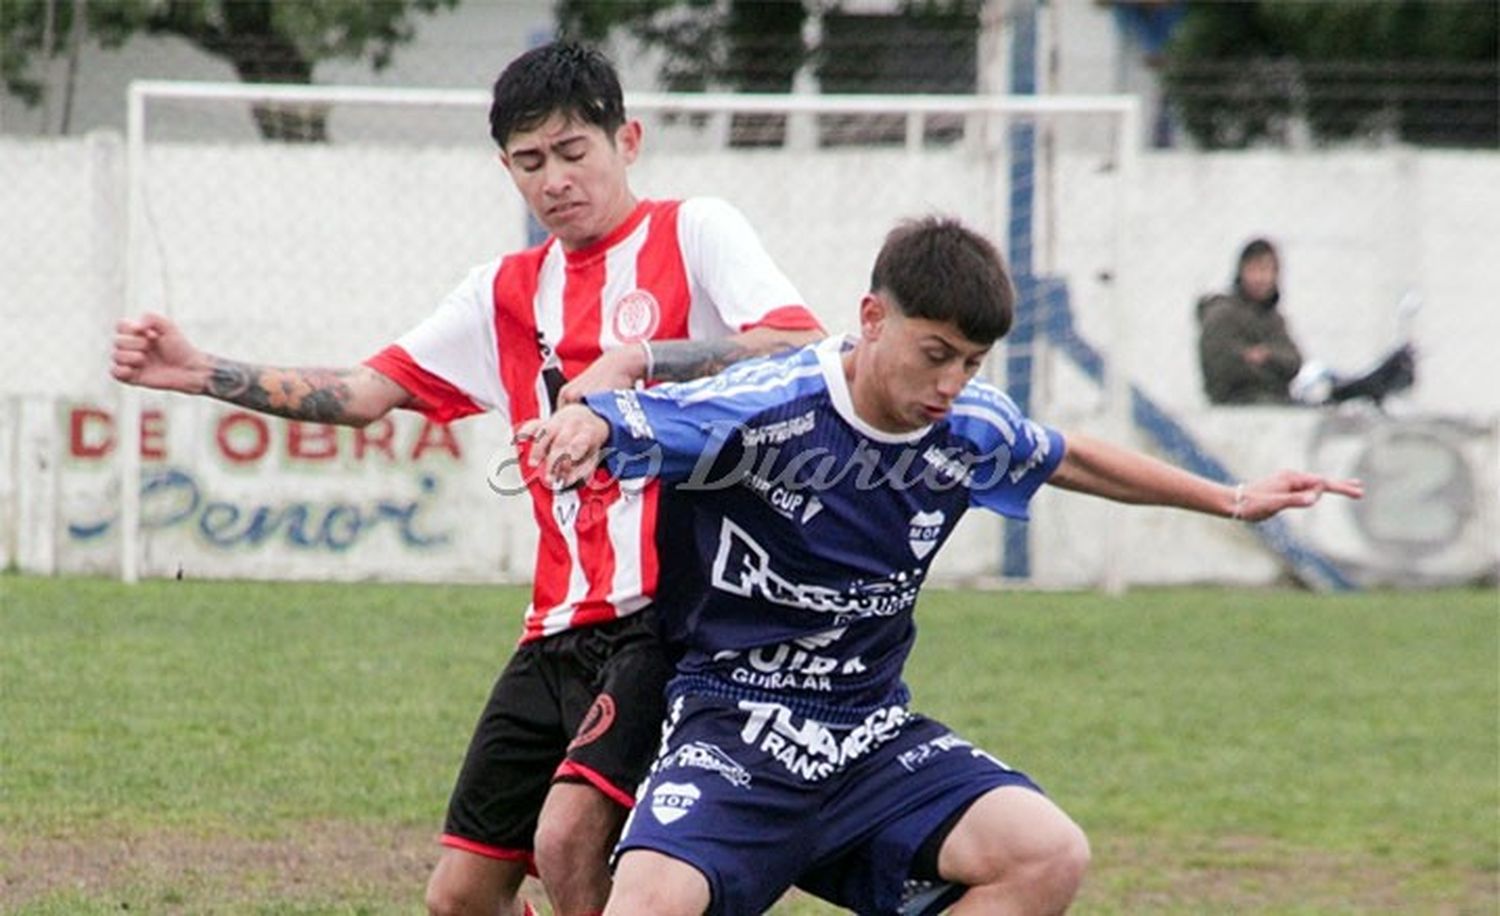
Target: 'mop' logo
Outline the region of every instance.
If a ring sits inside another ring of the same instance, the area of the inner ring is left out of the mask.
[[[908,532],[908,543],[916,558],[920,560],[925,559],[935,547],[942,533],[942,527],[946,516],[940,509],[930,512],[918,512],[910,520]]]
[[[659,822],[665,825],[671,824],[685,816],[701,796],[700,790],[693,784],[665,782],[657,786],[652,792],[651,807],[652,812]]]

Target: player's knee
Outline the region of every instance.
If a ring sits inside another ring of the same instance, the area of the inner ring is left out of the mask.
[[[1070,822],[1060,830],[1056,841],[1042,865],[1045,874],[1043,880],[1058,894],[1070,901],[1077,892],[1091,863],[1091,849],[1086,834],[1077,825]]]
[[[510,913],[516,904],[517,893],[506,886],[512,882],[497,879],[491,875],[477,875],[471,870],[453,867],[451,863],[441,861],[429,880],[425,894],[425,902],[429,916],[466,916],[476,914]],[[514,885],[519,885],[520,875],[514,878]]]
[[[1032,854],[1013,864],[1011,872],[996,875],[1002,882],[1027,887],[1025,897],[1044,902],[1042,912],[1060,912],[1071,903],[1081,886],[1091,860],[1091,852],[1088,840],[1082,829],[1070,821],[1055,828],[1047,840],[1032,850]]]
[[[435,875],[427,886],[425,900],[428,913],[432,916],[462,916],[466,914],[483,912],[483,903],[476,894],[466,892],[466,889],[457,887]]]
[[[690,916],[695,916],[703,912],[702,908],[669,889],[649,884],[628,881],[623,884],[617,884],[611,894],[603,916]]]
[[[535,865],[539,878],[551,889],[574,883],[595,883],[606,878],[610,839],[593,830],[579,829],[579,825],[560,819],[540,823],[534,838]]]
[[[975,879],[970,882],[982,898],[988,890],[1005,899],[1019,899],[1039,902],[1038,912],[1060,912],[1072,901],[1081,886],[1091,860],[1090,844],[1082,829],[1069,820],[1065,819],[1034,835],[1024,849],[988,849],[971,873]]]
[[[533,841],[536,870],[558,910],[565,913],[594,912],[602,907],[609,893],[608,855],[622,823],[625,811],[615,802],[589,785],[562,783],[554,786],[541,812]]]

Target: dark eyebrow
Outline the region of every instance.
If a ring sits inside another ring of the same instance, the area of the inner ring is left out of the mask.
[[[528,156],[544,156],[547,149],[557,150],[566,152],[569,148],[574,146],[578,143],[587,141],[587,137],[580,133],[567,137],[552,144],[548,147],[536,146],[528,146],[512,150],[508,154],[513,158]]]
[[[983,358],[989,354],[991,347],[986,347],[981,353],[968,353],[945,338],[937,334],[930,334],[922,339],[922,344],[935,343],[943,347],[946,353],[964,355],[965,359]]]

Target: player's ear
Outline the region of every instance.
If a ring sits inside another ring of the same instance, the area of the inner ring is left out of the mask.
[[[867,293],[862,299],[860,307],[860,320],[861,338],[868,340],[878,339],[887,317],[888,307],[882,298],[872,293]]]
[[[643,136],[643,128],[640,121],[632,119],[625,122],[617,131],[614,144],[627,165],[633,164],[640,152]]]

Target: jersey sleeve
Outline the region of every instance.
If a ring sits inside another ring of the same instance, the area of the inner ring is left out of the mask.
[[[605,468],[619,478],[658,477],[669,482],[681,482],[697,472],[705,474],[723,449],[732,442],[755,417],[773,411],[821,383],[816,359],[810,348],[788,357],[784,355],[744,361],[717,375],[684,383],[659,385],[652,388],[600,392],[586,397],[585,404],[609,423],[611,429],[605,457]]]
[[[726,327],[742,332],[759,326],[791,331],[821,329],[820,323],[806,305],[800,293],[769,256],[753,228],[739,210],[724,200],[704,197],[685,200],[679,209],[679,232],[684,260],[692,281],[705,292]]]
[[[426,319],[364,362],[367,366],[397,382],[414,397],[413,408],[434,421],[446,422],[489,409],[505,411],[505,396],[500,385],[493,313],[493,280],[499,262],[475,268]]]
[[[972,383],[955,403],[950,415],[955,432],[974,445],[973,461],[968,465],[970,502],[1011,518],[1024,520],[1029,518],[1029,501],[1056,469],[1065,453],[1066,442],[1059,432],[1025,417],[1006,395],[990,386]]]

